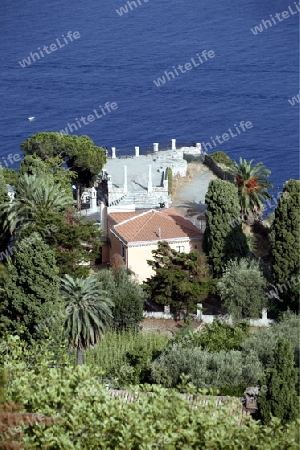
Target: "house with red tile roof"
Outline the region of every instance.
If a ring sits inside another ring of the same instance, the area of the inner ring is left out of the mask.
[[[171,248],[181,252],[189,252],[195,249],[202,253],[202,243],[203,233],[188,220],[183,217],[175,208],[156,209],[118,212],[108,212],[103,215],[104,226],[107,236],[107,241],[102,248],[103,262],[109,262],[113,255],[117,254],[121,256],[127,268],[133,271],[140,282],[153,275],[153,269],[147,264],[147,260],[152,259],[152,250],[156,249],[159,241],[164,241],[168,242]]]

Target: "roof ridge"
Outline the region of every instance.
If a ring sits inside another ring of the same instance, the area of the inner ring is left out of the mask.
[[[111,230],[122,238],[129,242],[142,241],[146,240],[151,241],[157,239],[156,236],[161,240],[179,237],[188,237],[199,236],[204,233],[174,208],[170,208],[169,211],[166,209],[150,209],[134,215],[112,226]],[[174,226],[178,227],[175,230]]]
[[[145,211],[144,212],[133,216],[120,222],[115,225],[116,226],[123,225],[128,222],[136,219],[137,218],[142,217],[142,216],[154,211],[153,209]]]
[[[174,212],[175,217],[172,217],[165,209],[161,210],[156,210],[152,209],[147,212],[151,212],[159,214],[161,219],[171,223],[174,222],[184,230],[199,231],[195,225],[194,225],[187,219],[179,213],[178,212],[175,208],[172,208]],[[149,215],[148,221],[147,219],[140,228],[140,229],[135,232],[133,236],[133,239],[137,238],[136,237],[147,225],[153,217],[153,215]],[[181,224],[176,221],[177,217],[185,222],[185,224]],[[133,218],[138,218],[144,215],[142,214],[138,215],[140,216],[136,216]],[[159,225],[157,229],[160,229]]]
[[[139,230],[136,230],[135,235],[134,233],[134,238],[140,233],[145,226],[147,226],[147,225],[151,219],[152,219],[153,215],[149,215],[149,217]],[[151,209],[153,210],[148,211],[151,212],[155,213],[158,212],[158,211]]]

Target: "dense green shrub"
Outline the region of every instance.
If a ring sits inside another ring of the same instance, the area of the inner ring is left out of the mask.
[[[295,363],[299,367],[299,343],[300,317],[290,313],[285,313],[280,323],[274,324],[271,328],[261,331],[249,336],[246,325],[242,324],[232,327],[226,324],[215,322],[211,325],[204,327],[203,331],[197,332],[188,332],[177,336],[169,342],[158,359],[154,362],[152,374],[154,381],[168,387],[174,387],[181,383],[182,374],[189,376],[189,381],[199,388],[220,388],[223,394],[229,393],[228,386],[233,385],[232,392],[236,392],[237,386],[256,385],[261,377],[263,370],[272,367],[274,360],[274,350],[279,337],[286,337],[291,344],[294,351]],[[237,369],[232,374],[230,364]],[[232,381],[225,383],[221,382],[226,379]]]
[[[181,449],[186,450],[210,449],[237,450],[251,449],[256,450],[281,450],[296,449],[299,437],[299,424],[295,423],[285,426],[281,425],[279,420],[273,420],[269,426],[263,426],[247,417],[241,415],[241,403],[233,398],[226,405],[217,407],[214,399],[194,408],[182,397],[171,390],[155,388],[150,396],[139,392],[139,399],[128,404],[124,398],[115,397],[97,381],[92,372],[86,367],[49,367],[49,363],[54,358],[42,347],[32,349],[26,348],[15,338],[9,338],[0,345],[1,359],[9,375],[8,399],[22,403],[25,412],[32,412],[38,420],[28,426],[24,425],[24,448],[40,450],[102,450],[148,449],[157,448],[163,450]],[[41,419],[45,416],[52,417],[52,423],[44,424]]]
[[[211,154],[210,155],[216,163],[224,165],[227,167],[235,168],[234,167],[234,163],[227,154],[221,151],[217,151]]]
[[[249,336],[249,324],[245,322],[236,323],[234,326],[230,325],[223,321],[216,320],[211,324],[207,324],[200,330],[193,332],[189,329],[187,333],[177,333],[173,339],[169,341],[168,348],[172,348],[174,344],[178,344],[185,348],[201,347],[203,349],[213,352],[224,350],[224,351],[237,350],[241,349],[241,345]]]
[[[189,348],[184,348],[180,345],[174,345],[172,349],[162,353],[152,366],[152,375],[155,382],[161,384],[166,387],[176,387],[180,382],[182,374],[189,376],[189,380],[198,388],[220,388],[228,386],[242,386],[246,387],[257,383],[262,373],[262,367],[255,353],[250,351],[247,355],[243,355],[240,351],[232,350],[227,352],[223,351],[217,352],[210,352],[199,347]]]
[[[273,356],[277,341],[280,337],[284,337],[291,343],[294,353],[295,364],[299,367],[300,336],[300,317],[297,315],[287,311],[282,317],[281,321],[271,326],[269,329],[260,331],[251,336],[242,343],[242,350],[245,355],[250,351],[254,351],[257,355],[264,369],[271,368],[274,362]]]

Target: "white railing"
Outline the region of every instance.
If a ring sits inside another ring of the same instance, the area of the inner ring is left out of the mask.
[[[221,320],[229,324],[233,323],[232,317],[229,315],[209,315],[203,314],[202,309],[202,304],[197,304],[197,313],[194,315],[190,315],[190,317],[197,321],[208,324],[213,323],[214,320]],[[166,306],[164,312],[149,312],[143,311],[143,318],[164,319],[178,319],[179,317],[171,313],[169,308]],[[270,327],[274,320],[268,319],[267,314],[267,310],[263,308],[262,313],[262,317],[257,319],[248,319],[250,326],[265,327]],[[180,315],[180,319],[183,319],[185,316],[182,312]]]

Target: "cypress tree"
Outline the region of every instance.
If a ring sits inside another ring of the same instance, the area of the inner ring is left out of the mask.
[[[224,181],[215,179],[210,182],[205,199],[207,205],[206,218],[207,222],[204,237],[203,247],[208,257],[209,264],[212,264],[215,274],[220,275],[225,264],[231,259],[246,256],[248,252],[248,247],[246,237],[243,232],[240,217],[240,207],[237,187],[228,181]]]
[[[273,282],[279,298],[283,300],[285,309],[290,308],[294,310],[298,310],[299,304],[299,272],[300,268],[299,259],[300,223],[299,197],[300,195],[300,181],[294,180],[289,180],[285,185],[277,206],[275,210],[275,216],[270,234],[270,241],[272,260],[272,274]]]
[[[173,194],[173,175],[172,170],[169,166],[167,169],[168,185],[168,194],[171,195]]]
[[[284,338],[280,338],[274,351],[274,362],[273,367],[265,372],[260,388],[260,394],[258,400],[258,406],[259,416],[263,423],[269,423],[273,415],[278,418],[285,424],[294,420],[298,417],[298,410],[299,408],[296,388],[297,376],[297,371],[294,367],[294,357],[292,348],[290,342]]]

